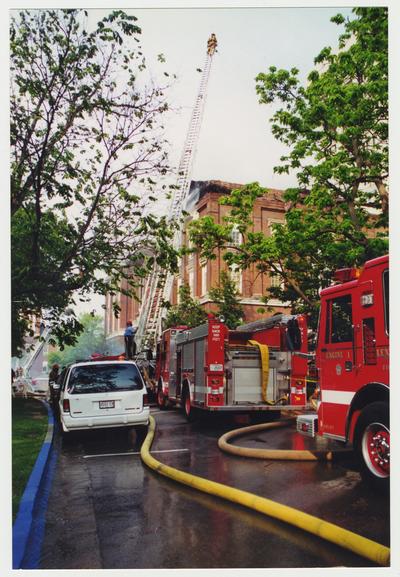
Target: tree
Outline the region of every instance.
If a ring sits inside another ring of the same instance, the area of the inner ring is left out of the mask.
[[[192,297],[191,297],[189,285],[185,284],[179,288],[179,304],[172,306],[168,311],[165,321],[165,328],[176,326],[186,326],[189,328],[197,326],[203,323],[207,320],[207,314],[198,301]]]
[[[227,271],[222,271],[220,274],[220,280],[217,286],[213,287],[209,290],[209,295],[211,300],[218,305],[217,314],[222,315],[228,328],[235,329],[242,321],[244,313],[243,309],[238,298],[238,292],[235,283]]]
[[[118,10],[112,12],[90,30],[87,11],[75,10],[25,10],[13,17],[11,23],[11,194],[12,298],[13,354],[21,353],[31,314],[43,315],[58,343],[71,344],[82,327],[73,312],[65,313],[78,299],[86,300],[91,292],[102,294],[119,290],[121,277],[130,282],[127,292],[134,295],[136,281],[146,276],[155,259],[164,266],[174,268],[177,260],[170,244],[171,228],[165,225],[165,219],[154,216],[151,205],[156,199],[152,191],[166,189],[161,180],[169,171],[161,120],[168,107],[163,88],[146,79],[146,62],[139,43],[140,30],[135,17]]]
[[[214,248],[227,248],[225,259],[245,269],[254,263],[260,272],[271,272],[281,277],[282,285],[269,290],[270,295],[291,303],[294,311],[307,310],[317,317],[319,288],[330,285],[334,269],[361,264],[366,260],[385,253],[388,247],[388,188],[387,23],[387,8],[354,8],[355,19],[346,20],[339,14],[331,20],[337,24],[344,24],[344,31],[339,40],[339,49],[336,54],[331,48],[324,48],[315,60],[317,68],[310,73],[306,85],[301,85],[296,68],[288,71],[270,67],[269,72],[257,75],[256,88],[261,104],[280,102],[282,106],[272,117],[272,130],[276,138],[288,147],[288,153],[281,158],[282,164],[274,169],[280,174],[295,171],[299,187],[286,190],[284,197],[288,207],[285,224],[275,224],[273,236],[252,232],[251,214],[254,200],[268,191],[254,183],[232,193],[220,201],[233,207],[231,213],[222,225],[217,225],[209,218],[192,224],[192,240],[202,255],[211,257]],[[244,241],[239,247],[230,247],[229,236],[233,226],[237,226],[242,233]]]
[[[78,360],[82,360],[89,359],[93,353],[105,353],[105,347],[104,322],[101,316],[88,313],[84,313],[79,317],[79,321],[83,328],[83,330],[77,338],[75,346],[66,346],[62,351],[58,350],[51,351],[48,356],[48,361],[49,367],[56,363],[63,366]]]

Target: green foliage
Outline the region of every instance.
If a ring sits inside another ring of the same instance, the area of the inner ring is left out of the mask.
[[[61,366],[65,364],[63,359],[64,355],[63,356],[64,351],[56,350],[50,350],[47,356],[48,369],[51,370],[51,369],[54,364],[59,364],[57,365]]]
[[[76,342],[73,346],[67,346],[61,350],[55,350],[50,352],[48,356],[48,362],[49,368],[56,363],[63,366],[78,360],[88,359],[94,353],[104,353],[106,348],[104,330],[104,321],[101,316],[89,313],[85,313],[79,317],[79,321],[83,328],[82,332],[78,336]]]
[[[212,301],[218,305],[217,314],[223,316],[225,320],[225,324],[231,329],[235,329],[242,321],[244,312],[242,307],[238,298],[238,292],[235,283],[226,271],[222,271],[220,275],[220,279],[219,283],[216,287],[212,287],[209,291],[209,295]]]
[[[291,191],[290,200],[304,202],[320,211],[324,208],[334,212],[337,220],[342,217],[351,222],[356,232],[369,224],[367,210],[379,210],[379,218],[374,219],[373,228],[377,226],[387,227],[388,209],[387,183],[388,169],[388,91],[387,12],[386,8],[360,8],[353,10],[359,18],[346,22],[345,31],[340,40],[341,50],[337,53],[326,47],[315,59],[318,68],[310,73],[307,86],[301,86],[296,68],[286,72],[270,66],[269,73],[258,74],[256,81],[256,89],[261,103],[280,102],[285,106],[277,111],[272,120],[272,131],[278,139],[289,147],[289,154],[281,158],[283,164],[276,168],[276,172],[295,171],[301,188]],[[311,197],[306,200],[300,198],[305,188]],[[333,20],[340,24],[343,19],[338,17]]]
[[[160,181],[169,170],[163,133],[162,118],[168,108],[163,86],[147,83],[146,63],[139,42],[140,29],[136,24],[136,18],[118,10],[112,12],[92,29],[87,27],[87,14],[84,10],[69,9],[65,10],[24,10],[12,16],[10,36],[11,76],[10,130],[11,156],[12,325],[13,329],[13,354],[20,354],[29,327],[28,320],[30,314],[42,315],[59,344],[72,344],[82,328],[74,314],[64,312],[78,300],[87,301],[89,292],[103,294],[118,289],[122,277],[128,280],[130,294],[135,294],[137,280],[147,275],[155,259],[165,267],[176,267],[176,256],[169,242],[173,232],[164,219],[153,215],[154,190],[160,190]]]
[[[191,296],[189,285],[185,284],[179,288],[179,304],[172,306],[168,311],[165,321],[165,328],[183,325],[189,327],[189,328],[197,326],[203,323],[207,320],[207,314],[198,301]]]
[[[279,103],[283,106],[272,117],[272,130],[275,137],[288,147],[288,151],[275,171],[279,173],[295,172],[299,186],[284,192],[287,209],[286,223],[273,225],[274,235],[253,232],[252,215],[254,200],[267,192],[255,183],[233,192],[221,201],[233,208],[222,224],[214,223],[211,217],[196,221],[191,227],[190,237],[200,253],[207,258],[215,258],[215,249],[225,249],[224,260],[243,269],[255,266],[260,273],[271,272],[280,276],[283,286],[269,289],[269,295],[291,303],[294,312],[308,310],[316,319],[320,288],[330,285],[334,269],[361,264],[388,251],[388,121],[387,8],[354,8],[355,18],[347,21],[340,14],[332,20],[337,24],[344,24],[344,32],[339,40],[339,52],[326,48],[314,59],[318,67],[310,73],[306,85],[301,85],[297,69],[279,70],[272,66],[267,73],[260,73],[256,80],[256,88],[261,104]],[[237,248],[229,241],[233,227],[239,229],[244,239]]]

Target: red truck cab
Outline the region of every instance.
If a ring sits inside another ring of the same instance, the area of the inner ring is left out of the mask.
[[[178,377],[177,370],[176,336],[180,332],[188,328],[185,326],[177,326],[166,329],[162,334],[161,339],[157,342],[156,358],[155,381],[157,404],[162,409],[166,408],[171,385],[175,385]]]
[[[388,487],[390,471],[389,385],[389,260],[387,255],[367,262],[362,269],[342,269],[336,273],[337,284],[321,291],[321,305],[316,356],[316,362],[319,372],[320,398],[318,405],[318,434],[341,441],[353,443],[360,465],[362,475],[378,487]]]

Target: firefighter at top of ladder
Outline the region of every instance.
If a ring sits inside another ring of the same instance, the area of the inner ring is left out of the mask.
[[[207,52],[209,55],[213,55],[216,49],[217,45],[217,41],[216,37],[214,33],[212,33],[207,43]]]

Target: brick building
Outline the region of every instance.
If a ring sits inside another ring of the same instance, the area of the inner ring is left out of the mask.
[[[250,322],[263,316],[256,310],[263,306],[272,307],[272,311],[269,315],[275,312],[288,312],[288,306],[275,299],[271,299],[266,303],[261,300],[273,282],[280,282],[278,278],[267,274],[260,274],[253,265],[249,270],[242,271],[230,269],[230,275],[235,280],[236,285],[244,311],[245,322]],[[200,261],[199,256],[195,254],[184,256],[180,277],[179,281],[189,284],[192,296],[197,297],[207,310],[211,311],[215,308],[209,298],[208,293],[209,289],[217,285],[219,281],[221,271],[227,269],[221,250],[217,250],[217,258],[204,263]],[[220,195],[226,195],[235,189],[240,189],[244,185],[211,180],[213,181],[192,181],[187,210],[190,215],[186,222],[206,216],[212,216],[215,222],[222,224],[224,218],[230,211],[230,207],[219,203]],[[283,191],[270,188],[268,194],[255,201],[253,211],[253,232],[262,232],[267,235],[272,234],[272,224],[285,222],[285,204],[283,200]],[[233,244],[240,244],[240,233],[233,231],[232,240]],[[185,245],[188,242],[184,231],[183,237]]]
[[[113,295],[109,294],[106,296],[105,309],[105,334],[109,335],[113,333],[118,334],[125,328],[128,320],[132,320],[135,325],[139,314],[140,304],[137,300],[129,297],[120,292]],[[113,312],[113,304],[116,303],[120,308],[119,318],[116,318]],[[128,281],[124,278],[121,283],[121,289],[127,289],[128,285]],[[138,298],[141,298],[142,289],[139,287],[137,290]]]
[[[272,299],[266,303],[262,301],[262,297],[273,282],[280,282],[278,278],[267,274],[260,274],[253,265],[251,269],[243,271],[231,270],[230,273],[236,284],[244,311],[244,321],[249,322],[266,315],[270,316],[275,312],[289,312],[288,304]],[[217,259],[203,263],[196,254],[186,255],[182,260],[180,273],[175,281],[171,297],[172,304],[176,304],[178,288],[183,283],[189,284],[192,296],[196,297],[207,311],[212,311],[214,307],[208,296],[209,289],[218,284],[221,271],[228,267],[222,258],[222,251],[217,251]],[[191,220],[208,215],[213,216],[216,222],[221,223],[223,218],[230,210],[229,206],[219,204],[220,196],[229,194],[231,190],[243,188],[241,184],[213,180],[209,181],[192,181],[185,211],[189,213],[182,236],[183,244],[188,244],[186,228]],[[140,306],[139,302],[120,293],[115,295],[107,295],[106,300],[105,329],[107,337],[122,335],[127,320],[132,320],[135,325],[138,318]],[[285,221],[285,204],[283,200],[283,191],[270,188],[268,194],[255,201],[253,212],[253,232],[263,232],[267,235],[272,234],[272,224]],[[113,316],[112,306],[115,301],[121,309],[118,320]],[[256,311],[263,306],[271,307],[272,311],[262,315]],[[240,244],[240,234],[233,232],[233,242]],[[125,288],[128,281],[124,280],[120,288]],[[142,294],[139,288],[138,294],[139,300]]]

